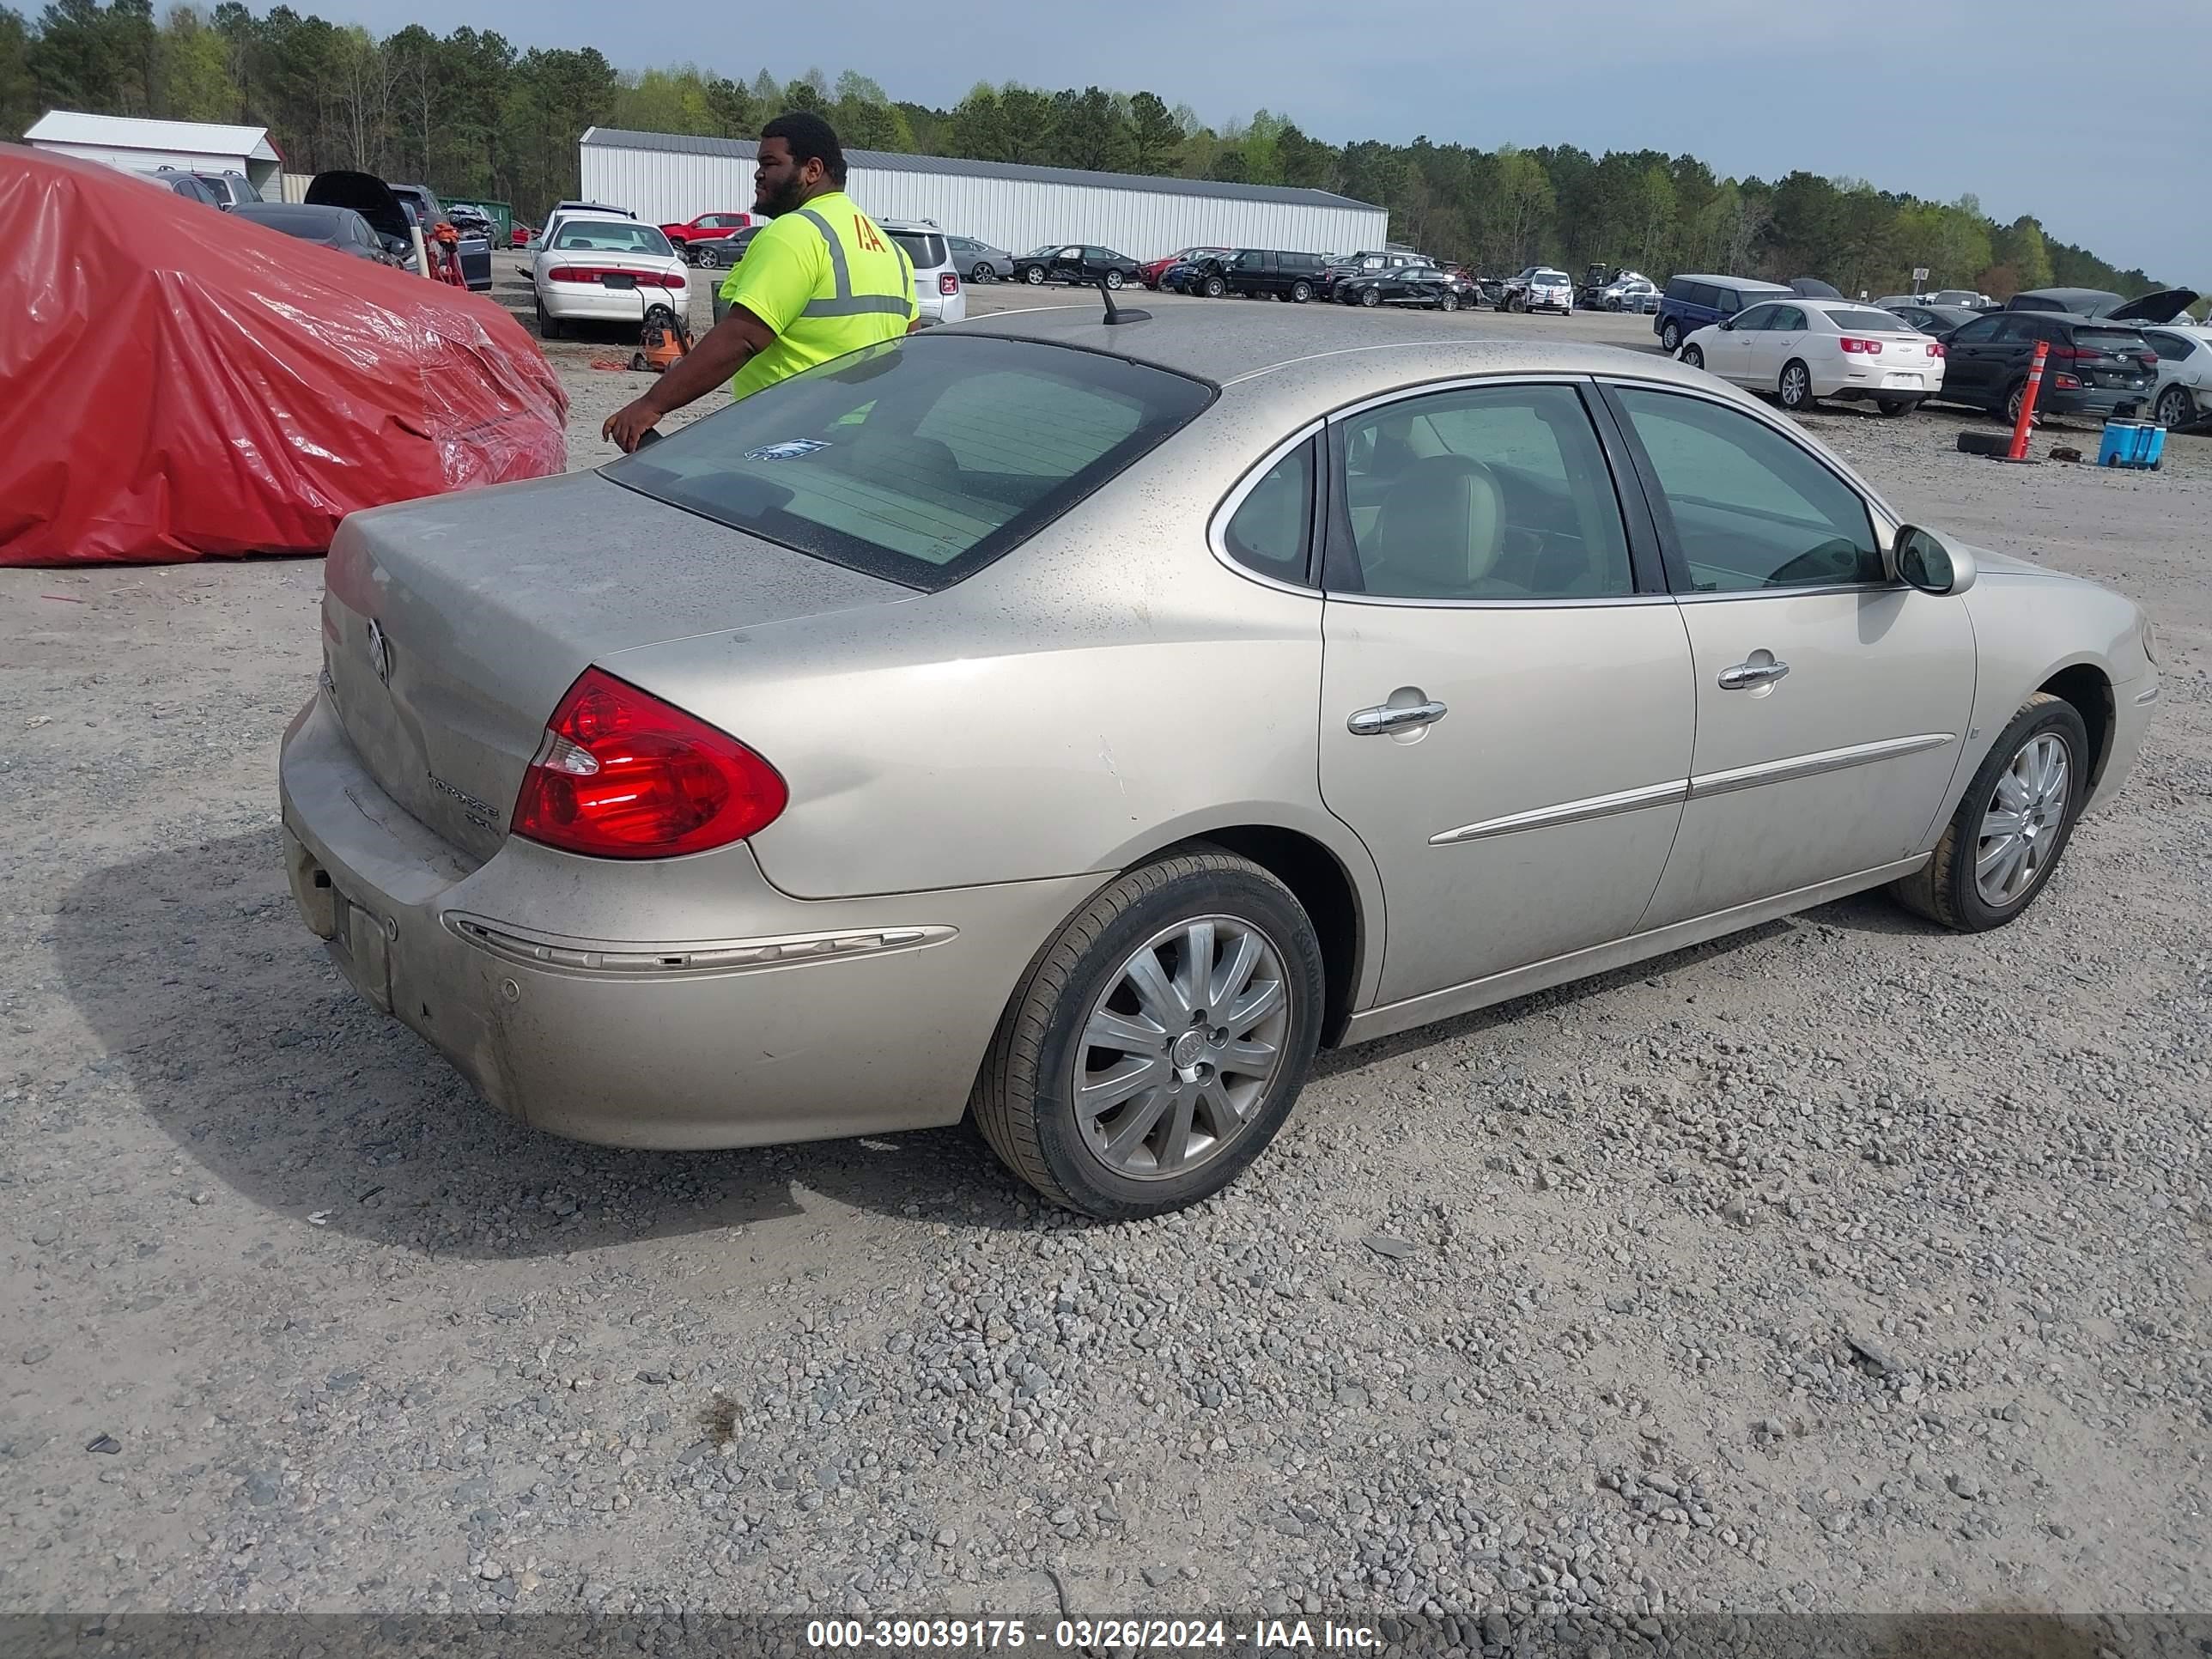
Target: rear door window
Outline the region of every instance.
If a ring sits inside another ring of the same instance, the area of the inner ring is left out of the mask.
[[[1096,353],[1018,340],[923,334],[842,357],[778,383],[602,470],[611,481],[783,545],[927,592],[946,586],[1015,548],[1197,416],[1214,396],[1205,382]]]
[[[1627,596],[1634,588],[1620,508],[1596,434],[1576,391],[1565,386],[1543,385],[1456,391],[1406,398],[1345,422],[1344,511],[1337,514],[1329,556],[1331,588],[1412,600],[1556,600]]]

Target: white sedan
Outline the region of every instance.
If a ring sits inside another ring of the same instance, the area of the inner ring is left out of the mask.
[[[1772,393],[1787,410],[1803,411],[1820,398],[1872,399],[1885,416],[1903,416],[1940,391],[1944,379],[1945,347],[1891,313],[1850,301],[1789,298],[1755,305],[1723,322],[1694,331],[1679,349],[1680,360],[1749,389]]]
[[[2151,407],[2157,422],[2169,428],[2185,427],[2212,414],[2212,324],[2191,325],[2185,323],[2144,329],[2145,340],[2158,356],[2158,377]]]
[[[565,325],[580,321],[641,325],[649,307],[664,306],[681,321],[689,321],[690,270],[659,228],[632,221],[569,216],[561,218],[539,241],[533,259],[532,273],[540,337],[558,339]]]

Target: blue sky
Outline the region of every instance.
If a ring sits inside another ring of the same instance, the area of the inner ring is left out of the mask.
[[[2075,0],[1917,0],[1887,9],[1785,0],[1406,0],[1347,5],[1341,0],[1090,0],[1090,3],[952,4],[882,0],[769,8],[669,0],[642,15],[581,0],[462,0],[428,17],[417,0],[307,0],[302,7],[388,31],[410,21],[495,28],[520,46],[596,46],[624,69],[690,60],[748,80],[763,67],[787,79],[812,66],[872,76],[894,96],[947,106],[978,79],[1153,90],[1214,124],[1266,106],[1331,143],[1364,137],[1445,142],[1688,150],[1724,173],[1774,178],[1798,167],[1948,201],[1970,191],[2001,222],[2032,211],[2051,235],[2171,282],[2212,289],[2212,218],[2195,177],[2208,148],[2212,4],[2168,8],[2142,30]]]

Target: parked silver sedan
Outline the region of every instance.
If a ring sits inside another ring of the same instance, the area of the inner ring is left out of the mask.
[[[1214,1193],[1259,1155],[1291,1110],[1318,1048],[1382,1036],[1654,956],[1871,887],[1960,930],[2015,921],[2050,880],[2078,817],[2122,786],[2160,690],[2147,623],[2124,598],[1903,523],[1847,465],[1778,413],[1672,362],[1601,348],[1466,338],[1457,319],[1352,342],[1335,314],[1169,313],[1109,327],[1088,308],[970,321],[828,363],[597,471],[355,514],[328,559],[322,684],[283,741],[283,837],[297,903],[363,995],[429,1039],[501,1109],[558,1134],[663,1149],[719,1147],[975,1121],[1008,1166],[1050,1199],[1103,1218],[1157,1214]]]

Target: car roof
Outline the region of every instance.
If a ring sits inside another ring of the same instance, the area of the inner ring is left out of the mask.
[[[1483,336],[1462,321],[1407,318],[1391,338],[1350,345],[1334,315],[1297,307],[1176,307],[1135,323],[1106,326],[1102,307],[1079,306],[1057,309],[999,312],[931,332],[947,335],[987,334],[1091,350],[1194,377],[1241,393],[1305,404],[1317,412],[1402,386],[1433,380],[1510,374],[1571,374],[1623,375],[1712,389],[1712,378],[1653,353],[1522,336]]]
[[[1733,288],[1741,291],[1782,294],[1794,292],[1786,284],[1776,283],[1759,279],[1704,273],[1678,273],[1669,282],[1694,282]]]

